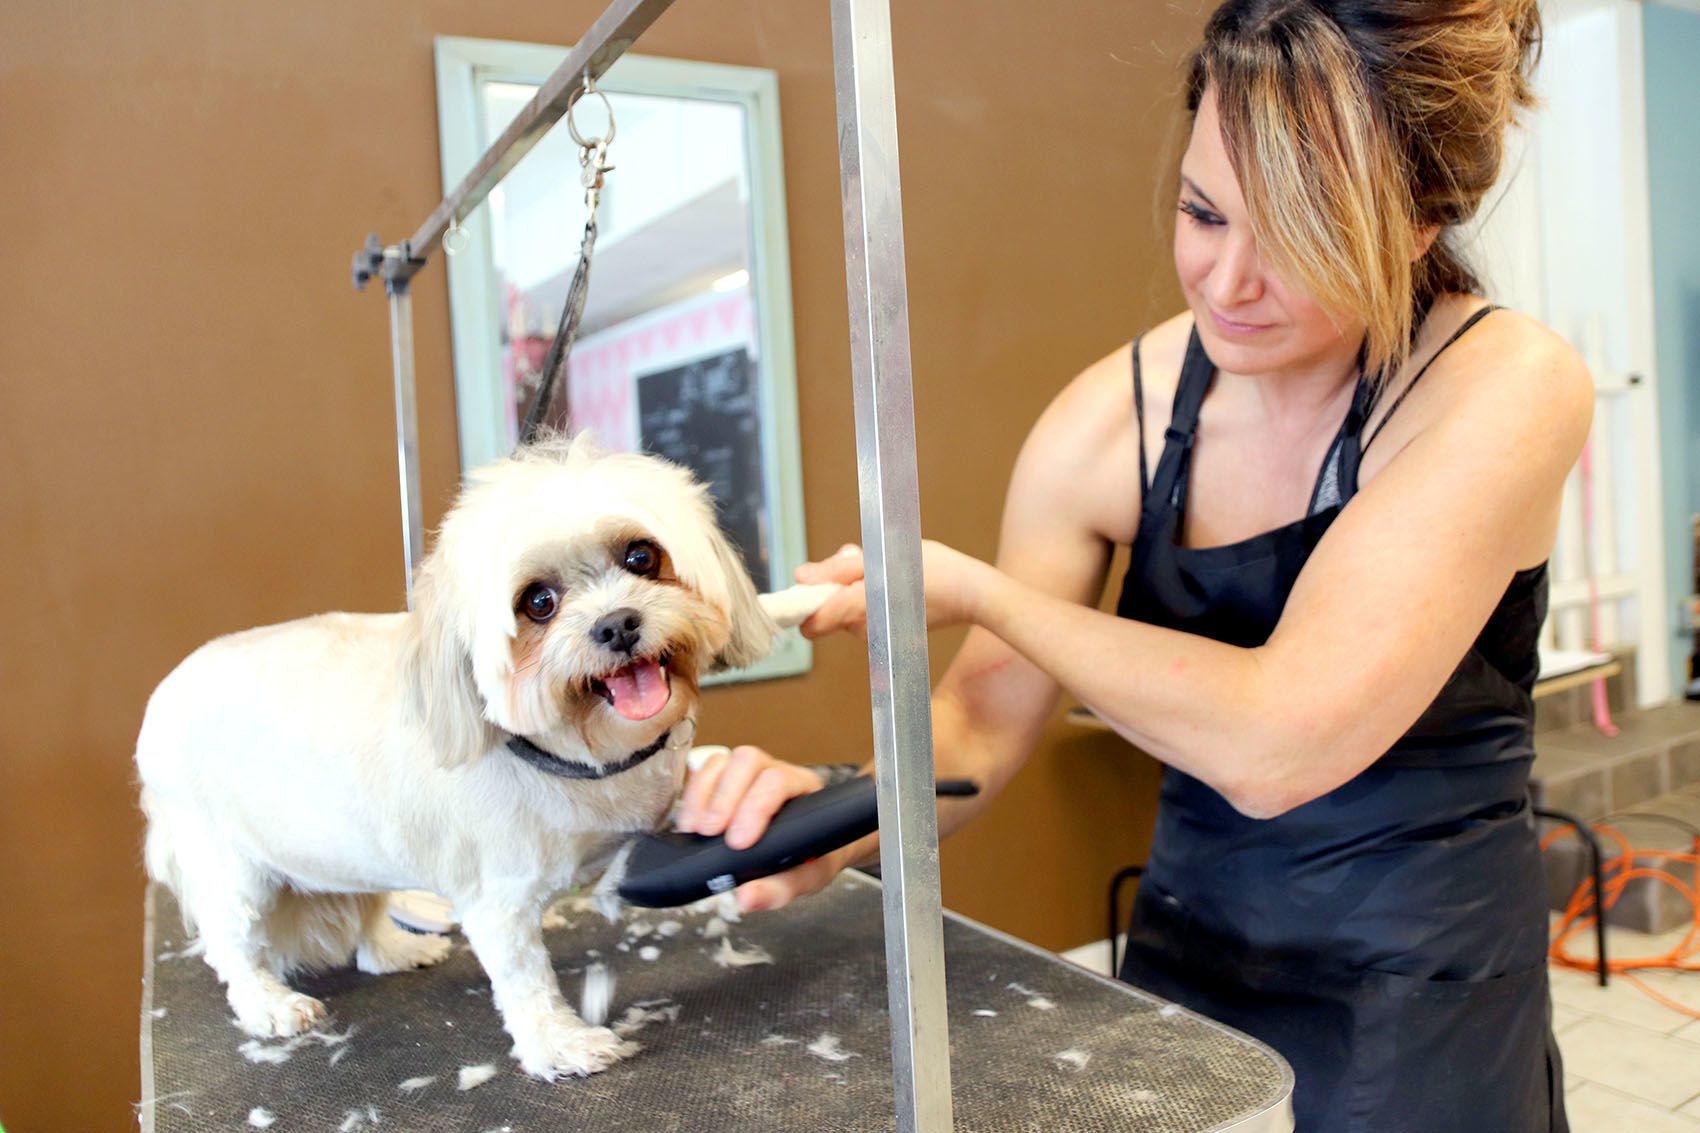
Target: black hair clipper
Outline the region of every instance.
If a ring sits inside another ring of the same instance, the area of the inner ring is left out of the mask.
[[[852,842],[879,828],[875,780],[868,776],[861,776],[791,799],[775,813],[761,839],[741,851],[729,848],[722,837],[669,831],[642,836],[635,841],[626,860],[626,871],[616,890],[627,903],[647,907],[669,907],[687,904],[731,889],[747,881],[777,873]],[[938,796],[964,797],[978,794],[978,786],[969,780],[942,780],[934,787]]]

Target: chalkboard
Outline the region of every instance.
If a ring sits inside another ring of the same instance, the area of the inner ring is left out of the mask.
[[[741,347],[684,364],[635,376],[641,448],[691,469],[709,488],[716,504],[720,524],[743,558],[759,591],[773,589],[768,539],[770,524],[762,467],[760,413],[753,358]]]

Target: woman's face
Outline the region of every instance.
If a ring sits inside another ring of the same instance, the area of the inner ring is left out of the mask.
[[[1220,369],[1251,376],[1300,369],[1332,361],[1328,355],[1356,350],[1364,328],[1337,325],[1303,288],[1291,285],[1261,260],[1243,197],[1223,141],[1214,93],[1207,89],[1195,117],[1189,144],[1182,160],[1174,249],[1177,274],[1207,353]]]

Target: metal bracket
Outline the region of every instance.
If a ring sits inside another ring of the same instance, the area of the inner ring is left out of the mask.
[[[360,250],[353,255],[352,276],[354,288],[362,292],[373,277],[381,276],[385,283],[386,293],[392,296],[408,289],[412,276],[425,266],[426,260],[412,256],[406,243],[385,246],[376,233],[370,233]]]

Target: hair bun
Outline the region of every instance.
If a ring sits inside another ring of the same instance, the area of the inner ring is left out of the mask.
[[[1518,105],[1526,107],[1534,105],[1533,78],[1540,57],[1542,40],[1542,22],[1538,0],[1504,0],[1503,7],[1507,28],[1516,47],[1518,62],[1517,72],[1519,80],[1515,96]]]

